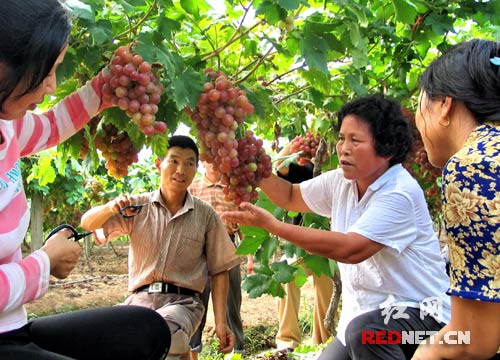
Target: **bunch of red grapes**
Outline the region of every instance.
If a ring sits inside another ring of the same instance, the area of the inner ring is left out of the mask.
[[[441,190],[437,181],[441,174],[441,170],[433,166],[428,160],[427,153],[424,147],[421,136],[416,126],[414,114],[403,106],[403,113],[409,120],[412,129],[413,141],[413,146],[403,165],[420,183],[424,190],[429,209],[433,219],[437,214],[441,212],[442,205],[441,200]]]
[[[263,141],[256,138],[252,131],[246,131],[244,137],[237,139],[238,130],[244,121],[244,117],[253,113],[254,108],[247,98],[245,91],[237,87],[233,87],[231,82],[223,72],[215,72],[212,68],[205,70],[210,79],[203,87],[203,91],[199,97],[195,110],[186,109],[188,113],[196,124],[198,132],[197,136],[200,146],[200,159],[214,164],[223,176],[222,182],[227,186],[224,191],[226,196],[225,201],[231,201],[237,205],[244,201],[255,201],[258,195],[256,189],[260,184],[262,179],[270,176],[272,169],[270,156],[266,155],[262,147]]]
[[[256,189],[260,184],[263,178],[270,177],[272,170],[271,157],[266,154],[263,148],[263,141],[255,137],[252,131],[247,130],[243,138],[238,139],[238,153],[239,165],[231,168],[227,173],[223,173],[222,183],[226,185],[223,191],[225,195],[225,201],[231,201],[238,206],[243,201],[248,202],[252,202],[256,201],[258,197],[258,193]]]
[[[138,161],[138,156],[137,151],[130,139],[127,132],[118,130],[113,124],[106,124],[102,126],[102,132],[97,134],[94,140],[97,149],[101,150],[102,154],[106,161],[105,166],[108,171],[108,174],[118,179],[124,176],[128,175],[128,166]]]
[[[142,56],[133,52],[129,46],[120,46],[116,51],[111,61],[110,72],[104,76],[105,84],[102,89],[104,102],[116,105],[126,113],[134,122],[145,135],[150,136],[156,133],[164,133],[167,128],[166,123],[161,121],[156,121],[156,115],[161,95],[163,91],[163,87],[152,70],[151,64],[143,60]]]
[[[315,137],[310,131],[307,131],[305,136],[299,135],[292,140],[290,144],[290,152],[294,154],[297,153],[298,155],[297,163],[302,166],[303,166],[310,162],[315,158],[319,143],[320,143],[320,136],[318,133]]]

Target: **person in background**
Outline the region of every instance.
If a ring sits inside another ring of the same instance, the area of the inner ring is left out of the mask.
[[[181,135],[174,135],[168,140],[168,152],[164,158],[157,158],[155,164],[160,177],[160,188],[156,191],[134,195],[121,195],[115,199],[87,211],[82,217],[81,224],[84,229],[91,230],[103,229],[104,239],[95,238],[99,245],[125,234],[130,238],[129,255],[129,281],[128,290],[132,293],[123,304],[142,306],[156,310],[164,318],[170,329],[172,336],[169,356],[190,360],[190,341],[201,321],[206,310],[200,297],[210,276],[211,282],[215,329],[219,342],[219,352],[230,353],[234,344],[234,337],[226,322],[226,310],[229,270],[240,264],[240,259],[235,254],[235,249],[219,216],[210,205],[190,194],[188,190],[197,171],[199,156],[198,148],[191,138]]]
[[[0,42],[0,358],[5,360],[42,359],[163,359],[168,351],[171,334],[161,317],[153,311],[138,307],[113,307],[87,310],[37,318],[28,322],[25,304],[41,297],[47,292],[50,276],[66,278],[78,261],[81,251],[79,244],[68,239],[69,232],[63,230],[50,237],[42,247],[23,258],[21,248],[30,220],[30,213],[21,178],[20,159],[57,145],[84,127],[88,121],[107,105],[101,103],[101,90],[104,83],[101,73],[76,92],[70,95],[46,113],[38,115],[31,113],[44,98],[56,91],[56,69],[62,62],[68,47],[71,25],[68,14],[57,0],[2,0],[0,4],[0,31],[2,35]]]
[[[194,180],[189,188],[190,193],[195,196],[211,205],[218,214],[226,211],[239,208],[231,202],[224,201],[225,196],[223,192],[224,185],[221,183],[222,175],[212,163],[202,162],[205,172],[203,176]],[[229,270],[229,287],[227,301],[227,322],[235,337],[234,348],[234,353],[244,353],[244,337],[243,326],[240,312],[242,299],[241,286],[241,274],[240,267],[238,266]],[[190,340],[191,352],[191,359],[196,360],[202,349],[202,335],[206,321],[207,311],[205,310],[202,321],[195,334]],[[236,246],[235,240],[243,238],[242,234],[237,223],[224,223],[232,243]],[[208,281],[202,294],[202,299],[206,310],[208,306],[211,287],[210,281]]]
[[[428,341],[420,346],[413,359],[417,360],[450,359],[479,359],[500,358],[500,354],[496,354],[500,346],[500,135],[500,42],[475,39],[454,46],[431,64],[420,76],[421,89],[416,116],[416,124],[421,135],[431,164],[442,169],[442,185],[444,221],[449,250],[451,283],[447,292],[451,297],[451,320],[433,339],[432,346]],[[447,340],[456,341],[459,332],[469,332],[470,340],[468,344],[453,344]]]
[[[444,293],[449,281],[438,241],[422,190],[417,182],[401,164],[411,149],[412,137],[408,119],[403,116],[400,104],[379,94],[356,99],[342,106],[338,113],[339,138],[336,147],[340,167],[298,184],[292,184],[274,175],[262,181],[261,188],[274,203],[287,210],[305,213],[312,212],[331,218],[331,230],[314,229],[281,222],[267,211],[249,203],[241,203],[242,211],[224,213],[221,218],[244,225],[258,226],[311,252],[337,261],[340,271],[342,286],[342,307],[336,336],[318,358],[339,360],[350,359],[410,359],[418,345],[405,343],[387,344],[388,335],[405,331],[439,331],[450,319],[449,299]]]
[[[301,294],[300,288],[296,284],[294,280],[283,285],[286,295],[278,300],[278,331],[276,337],[277,350],[282,350],[293,351],[296,347],[300,345],[302,337],[299,321],[300,298]],[[324,321],[330,302],[333,292],[333,283],[331,278],[325,274],[317,275],[303,264],[307,276],[312,276],[315,292],[313,322],[312,327],[312,343],[316,345],[324,343],[329,339],[330,333],[325,327]],[[295,163],[291,163],[287,166],[282,166],[283,158],[290,155],[290,143],[282,149],[278,155],[278,159],[275,163],[278,176],[292,183],[300,183],[313,177],[313,173],[314,163],[308,162],[304,165],[300,165]],[[287,221],[295,225],[300,225],[302,220],[302,215],[300,214],[292,218],[287,217]],[[288,261],[293,261],[293,259],[284,258]]]

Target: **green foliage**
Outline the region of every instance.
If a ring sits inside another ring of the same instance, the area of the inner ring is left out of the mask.
[[[193,135],[197,132],[184,109],[194,107],[206,78],[203,70],[209,67],[224,71],[233,83],[244,89],[256,111],[244,124],[277,150],[285,143],[309,129],[318,130],[331,148],[336,141],[335,113],[343,103],[359,95],[383,92],[411,108],[415,107],[419,75],[428,64],[454,43],[474,37],[496,39],[500,38],[500,2],[496,1],[354,0],[329,1],[319,0],[277,0],[243,1],[153,0],[67,0],[74,22],[68,52],[57,73],[59,85],[56,93],[40,106],[45,110],[89,80],[108,64],[118,46],[132,43],[145,60],[151,62],[164,88],[157,119],[166,123],[169,135],[186,125]],[[155,169],[146,161],[132,167],[129,175],[118,181],[107,176],[99,152],[95,150],[94,135],[86,128],[48,155],[41,154],[21,162],[28,196],[35,191],[44,195],[45,227],[51,227],[63,221],[78,224],[81,213],[91,206],[108,200],[122,192],[131,192],[154,188],[158,184]],[[304,258],[303,250],[285,244],[257,229],[243,229],[247,236],[238,249],[238,254],[254,254],[259,263],[256,274],[246,278],[245,283],[252,296],[268,293],[278,296],[283,295],[280,283],[294,276],[293,270],[269,260],[279,252]],[[121,110],[114,108],[103,111],[101,121],[127,131],[136,149],[146,149],[163,156],[167,146],[166,135],[145,137]],[[335,267],[322,260],[305,257],[308,265],[316,270],[335,271]],[[303,225],[317,228],[328,228],[326,220],[306,215]],[[258,202],[280,219],[285,213],[262,200]],[[86,140],[91,150],[85,159],[77,160]],[[332,157],[323,170],[334,168],[336,164]],[[224,10],[213,9],[210,4],[221,6]]]
[[[237,360],[254,358],[256,354],[275,347],[275,338],[278,328],[276,322],[271,324],[262,324],[252,327],[245,328],[245,354],[231,353],[233,354],[224,356],[224,355],[218,352],[217,348],[219,343],[216,337],[211,338],[206,341],[199,356],[199,359],[212,360]]]
[[[21,162],[21,169],[25,183],[25,189],[28,199],[35,192],[42,194],[44,214],[44,232],[48,232],[56,226],[62,223],[68,223],[78,228],[82,214],[90,208],[108,201],[123,193],[138,193],[157,189],[159,185],[159,177],[151,159],[144,159],[140,164],[136,164],[131,167],[129,175],[118,180],[108,176],[102,163],[92,175],[86,172],[81,162],[74,159],[69,159],[58,170],[53,150],[49,150],[30,158],[23,158]],[[35,174],[44,174],[37,178]],[[52,182],[47,181],[48,177]]]
[[[205,1],[190,1],[144,0],[109,2],[102,0],[71,0],[66,3],[75,20],[68,53],[58,72],[60,84],[54,99],[46,102],[45,107],[60,99],[89,79],[107,64],[117,46],[135,42],[135,50],[152,62],[165,89],[159,111],[159,119],[166,122],[173,133],[182,123],[191,128],[191,122],[183,112],[185,106],[194,107],[205,79],[204,68],[213,67],[225,71],[233,82],[244,88],[256,109],[256,115],[249,118],[247,126],[254,128],[260,136],[272,141],[275,134],[264,131],[278,124],[282,129],[293,127],[298,135],[308,126],[296,127],[297,122],[305,124],[312,118],[319,123],[329,123],[330,115],[343,103],[354,96],[375,92],[385,92],[405,103],[414,102],[418,75],[428,63],[454,42],[476,36],[495,38],[498,33],[498,5],[495,1],[477,2],[472,0],[457,2],[396,0],[389,2],[378,0],[366,2],[347,0],[340,2],[293,0],[286,1],[272,0],[236,4],[231,1],[218,1],[216,11]],[[105,122],[111,122],[134,133],[138,131],[122,111],[105,110]],[[160,137],[149,138],[132,136],[138,149],[148,145],[161,154],[166,146]]]
[[[240,227],[245,236],[237,250],[238,255],[253,255],[255,263],[254,274],[246,275],[241,286],[248,293],[250,298],[255,298],[265,294],[282,297],[286,294],[281,285],[293,281],[300,287],[308,280],[302,264],[306,264],[313,272],[319,275],[323,273],[332,276],[332,268],[335,272],[335,265],[331,265],[331,261],[323,257],[306,253],[305,250],[287,241],[280,242],[278,238],[260,228],[250,227]],[[297,213],[287,212],[273,204],[262,191],[256,205],[263,208],[272,213],[277,218],[283,221],[289,221],[291,217],[296,217]],[[303,219],[302,226],[329,229],[329,220],[314,214],[307,214],[307,222]],[[281,254],[297,260],[290,263],[284,260],[274,260]]]

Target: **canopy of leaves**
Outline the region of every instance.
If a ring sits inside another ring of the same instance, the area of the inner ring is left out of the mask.
[[[227,1],[183,0],[120,0],[111,2],[103,0],[67,0],[66,4],[75,19],[69,50],[59,72],[59,90],[51,103],[58,100],[93,76],[108,63],[117,46],[135,42],[137,52],[154,64],[165,89],[157,118],[167,123],[170,131],[174,132],[180,124],[193,125],[183,109],[195,106],[205,80],[203,69],[210,67],[222,70],[236,83],[247,91],[257,111],[247,122],[260,137],[272,140],[278,135],[288,139],[311,127],[329,135],[334,112],[348,99],[369,93],[383,92],[399,100],[405,105],[414,105],[418,86],[418,76],[429,62],[454,43],[474,37],[498,39],[499,31],[500,4],[496,1],[395,0],[351,1],[279,0]],[[159,136],[146,140],[121,110],[113,109],[105,112],[104,120],[128,131],[138,149],[160,142]],[[277,125],[280,129],[277,135],[274,130]]]

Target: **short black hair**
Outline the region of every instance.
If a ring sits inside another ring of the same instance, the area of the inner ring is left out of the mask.
[[[408,118],[404,116],[401,105],[395,101],[386,97],[381,94],[376,94],[358,98],[343,105],[338,113],[338,130],[339,130],[346,115],[355,115],[368,124],[375,142],[375,150],[378,156],[391,156],[390,166],[404,162],[411,149],[413,140],[411,129]]]
[[[419,78],[420,87],[426,94],[428,98],[433,100],[448,96],[463,103],[473,115],[475,119],[481,123],[485,121],[500,121],[500,66],[491,62],[494,57],[500,58],[500,42],[478,39],[468,41],[456,44],[429,65]]]
[[[19,84],[23,84],[22,95],[37,89],[52,69],[58,57],[67,44],[71,30],[71,21],[67,11],[58,0],[1,0],[0,6],[0,67],[2,74],[0,81],[0,109],[4,102]]]
[[[179,147],[185,149],[190,149],[194,151],[196,155],[196,160],[198,163],[199,157],[199,151],[197,146],[193,139],[187,136],[183,135],[173,135],[175,136],[171,136],[168,142],[168,147],[169,149],[173,147]]]

